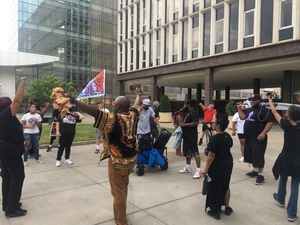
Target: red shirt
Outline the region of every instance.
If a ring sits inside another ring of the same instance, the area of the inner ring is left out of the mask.
[[[203,122],[212,122],[213,118],[213,115],[216,115],[217,113],[216,109],[210,109],[207,107],[205,107],[203,111],[204,111],[204,117]]]

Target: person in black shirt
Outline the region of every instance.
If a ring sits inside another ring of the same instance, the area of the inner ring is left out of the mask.
[[[26,215],[27,210],[22,209],[20,201],[23,184],[25,176],[22,156],[24,152],[24,144],[23,127],[16,115],[23,101],[24,93],[24,86],[26,77],[22,77],[21,81],[15,96],[13,102],[7,97],[0,98],[0,158],[2,165],[2,169],[1,173],[2,179],[2,209],[5,213],[5,217],[14,217]]]
[[[252,107],[247,109],[243,111],[241,102],[237,103],[238,112],[241,120],[245,120],[244,127],[245,144],[244,151],[244,162],[248,163],[252,163],[253,167],[253,171],[246,174],[246,176],[251,177],[256,177],[255,185],[260,185],[264,184],[265,180],[263,174],[263,170],[265,162],[264,156],[266,150],[268,137],[267,134],[272,127],[273,123],[273,117],[271,111],[261,104],[261,97],[259,94],[255,94],[248,100],[250,100]]]
[[[58,109],[54,109],[52,113],[52,117],[55,124],[53,125],[55,128],[55,132],[56,130],[56,125],[57,119],[60,114],[60,110]],[[46,151],[48,152],[52,150],[52,145],[54,141],[56,138],[56,132],[54,137],[54,135],[51,135],[50,137],[50,141]],[[59,149],[59,146],[58,147]]]
[[[73,112],[67,111],[67,112],[62,119],[61,114],[60,114],[57,119],[56,132],[57,136],[61,136],[59,138],[59,149],[57,153],[56,163],[56,167],[60,167],[60,161],[62,157],[64,151],[65,149],[65,159],[64,163],[70,165],[74,164],[73,163],[70,159],[71,146],[75,136],[76,127],[76,123],[79,122],[84,119],[84,116],[78,112]]]

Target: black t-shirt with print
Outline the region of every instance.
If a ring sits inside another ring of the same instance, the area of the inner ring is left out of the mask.
[[[273,115],[270,109],[267,109],[263,104],[262,106],[256,107],[252,107],[246,110],[245,111],[245,115],[244,132],[245,138],[250,139],[254,139],[256,140],[259,135],[264,129],[267,123],[268,123],[273,121]]]
[[[64,117],[62,119],[60,114],[59,118],[58,116],[58,121],[60,124],[60,133],[75,133],[76,123],[81,121],[80,119],[79,121],[79,116],[74,114],[66,113]]]

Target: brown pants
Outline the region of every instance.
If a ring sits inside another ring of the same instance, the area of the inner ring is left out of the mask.
[[[128,190],[129,176],[135,164],[133,164],[131,168],[127,169],[117,169],[113,167],[112,163],[111,158],[109,158],[108,167],[108,173],[111,189],[111,193],[114,199],[113,206],[115,223],[118,225],[127,225],[126,208],[127,194]]]

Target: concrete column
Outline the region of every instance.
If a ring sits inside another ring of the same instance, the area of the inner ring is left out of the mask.
[[[260,94],[260,78],[254,78],[253,83],[253,94]]]
[[[230,86],[225,86],[225,100],[230,100]]]
[[[158,90],[157,85],[157,78],[156,76],[152,76],[151,79],[151,87],[152,85],[151,92],[151,99],[152,99],[151,101],[152,103],[157,100],[157,88]]]
[[[125,95],[124,81],[118,81],[117,84],[117,96],[124,95]]]
[[[294,71],[288,70],[290,71],[283,71],[283,77],[282,94],[282,101],[286,103],[292,103],[293,99],[293,89],[294,75]]]
[[[216,90],[216,100],[221,100],[221,91],[220,90]]]
[[[189,88],[188,89],[187,99],[191,99],[192,97],[192,90],[193,89]]]
[[[213,94],[214,90],[213,86],[214,74],[213,68],[206,68],[205,71],[205,97],[204,104],[207,105],[211,102],[213,101]]]

